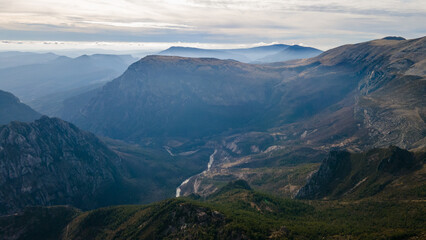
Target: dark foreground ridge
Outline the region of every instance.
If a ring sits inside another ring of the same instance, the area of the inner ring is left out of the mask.
[[[24,213],[17,215],[0,217],[0,235],[8,239],[23,239],[39,240],[60,239],[64,240],[89,239],[203,239],[318,239],[327,238],[372,239],[420,239],[426,235],[422,220],[425,213],[424,204],[416,201],[408,202],[389,201],[385,202],[369,201],[348,202],[344,203],[334,202],[312,202],[308,204],[301,201],[278,198],[253,191],[239,185],[245,185],[240,182],[228,185],[226,191],[206,200],[194,200],[186,198],[171,199],[148,205],[117,206],[82,212],[69,207],[29,208]]]

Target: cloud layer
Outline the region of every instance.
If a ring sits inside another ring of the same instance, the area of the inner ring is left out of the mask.
[[[419,37],[426,33],[426,5],[423,0],[359,0],[355,1],[313,0],[268,0],[264,1],[244,0],[225,1],[221,0],[116,0],[112,1],[100,0],[75,0],[71,1],[59,0],[0,0],[0,39],[5,40],[101,41],[166,42],[180,41],[185,42],[218,43],[243,43],[268,42],[303,43],[325,49],[342,44],[367,40],[390,35],[401,35],[408,38]]]

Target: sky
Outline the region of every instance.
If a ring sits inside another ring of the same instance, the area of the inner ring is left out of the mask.
[[[416,38],[426,35],[426,0],[263,0],[201,0],[197,1],[191,0],[70,0],[0,0],[0,50],[47,50],[51,49],[62,50],[80,48],[96,50],[103,49],[122,51],[147,51],[166,48],[173,45],[215,48],[249,47],[274,43],[301,44],[325,50],[344,44],[360,42],[390,36],[402,36],[406,38]]]

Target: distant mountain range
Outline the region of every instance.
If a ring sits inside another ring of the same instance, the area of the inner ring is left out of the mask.
[[[200,58],[215,58],[224,60],[229,59],[247,63],[263,63],[280,62],[290,60],[314,57],[322,53],[323,51],[313,48],[296,45],[274,44],[276,45],[263,46],[250,48],[234,49],[205,49],[186,47],[172,47],[166,50],[159,52],[158,55],[173,56]]]
[[[45,61],[37,61],[36,54],[25,53],[9,56],[4,53],[0,53],[0,59],[4,54],[10,62],[18,62],[23,56],[27,56],[30,61],[22,61],[26,64],[12,66],[0,69],[0,89],[12,92],[18,96],[23,102],[27,103],[39,111],[45,114],[52,114],[61,107],[61,102],[68,97],[90,90],[118,76],[125,71],[128,66],[136,60],[129,55],[103,55],[97,54],[89,56],[85,55],[75,58],[70,58],[62,56],[56,56],[51,60],[52,55],[48,54]]]
[[[40,64],[49,62],[59,57],[60,56],[52,53],[38,53],[26,52],[12,51],[8,51],[6,52],[0,52],[0,69],[34,64]]]

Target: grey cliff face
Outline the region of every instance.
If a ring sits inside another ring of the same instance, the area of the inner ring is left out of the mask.
[[[300,189],[295,198],[304,199],[318,199],[327,196],[339,182],[343,180],[351,171],[350,153],[345,151],[331,151],[328,156],[323,162],[321,166],[317,172],[313,174],[306,185]]]

